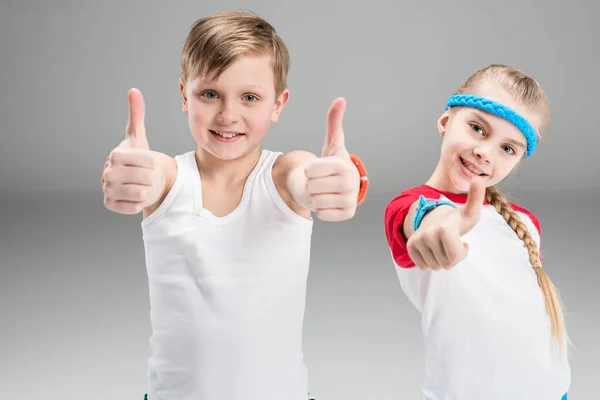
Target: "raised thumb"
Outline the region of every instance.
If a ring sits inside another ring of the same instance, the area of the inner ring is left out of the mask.
[[[328,112],[327,118],[326,133],[325,141],[322,152],[322,157],[339,155],[342,153],[346,153],[344,133],[343,130],[343,121],[346,104],[345,98],[337,98],[332,103]]]
[[[460,234],[463,235],[472,229],[480,219],[482,209],[485,196],[486,188],[481,178],[474,178],[471,182],[466,203],[461,208],[461,225]]]
[[[132,147],[149,149],[149,146],[146,134],[145,125],[145,105],[142,93],[137,89],[134,88],[129,90],[128,95],[128,101],[129,107],[128,120],[126,128],[126,139]]]

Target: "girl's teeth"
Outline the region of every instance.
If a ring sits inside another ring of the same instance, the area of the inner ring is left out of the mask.
[[[467,169],[475,174],[479,175],[483,175],[481,174],[483,173],[475,169],[469,164],[465,161],[463,159],[463,164]]]
[[[238,135],[237,133],[225,133],[217,131],[215,132],[220,136],[224,137],[225,138],[232,138]]]

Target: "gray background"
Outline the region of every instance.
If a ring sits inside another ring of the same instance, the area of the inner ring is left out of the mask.
[[[145,372],[149,336],[148,303],[139,216],[119,216],[103,209],[99,177],[106,154],[124,137],[128,88],[139,87],[146,97],[148,138],[153,149],[174,155],[193,148],[178,93],[179,56],[187,31],[195,19],[217,11],[248,9],[270,20],[288,44],[292,57],[289,105],[265,142],[265,147],[285,151],[298,148],[319,152],[323,143],[327,108],[336,96],[345,96],[349,104],[344,122],[348,149],[359,154],[367,164],[373,189],[354,220],[338,224],[316,223],[305,327],[305,352],[313,392],[321,399],[417,399],[423,362],[418,315],[401,292],[386,245],[383,228],[383,207],[400,191],[426,181],[438,160],[440,140],[434,125],[447,97],[476,69],[493,62],[513,64],[540,80],[551,98],[554,120],[537,153],[502,185],[511,199],[533,210],[542,222],[545,267],[560,289],[568,309],[568,325],[577,349],[572,352],[573,384],[569,399],[595,399],[600,375],[598,265],[593,249],[598,241],[598,162],[599,56],[593,37],[600,37],[595,18],[600,9],[595,1],[454,1],[406,2],[374,0],[354,5],[347,1],[289,2],[271,0],[202,2],[59,0],[2,0],[0,11],[0,394],[3,399],[141,399],[146,387]]]

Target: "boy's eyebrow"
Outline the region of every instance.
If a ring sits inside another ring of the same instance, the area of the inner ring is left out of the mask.
[[[490,125],[488,120],[486,117],[485,113],[481,112],[478,110],[470,110],[473,115],[475,116],[485,124],[488,128],[488,130],[491,125]],[[506,141],[511,143],[523,149],[526,149],[526,144],[519,140],[511,139],[510,138],[506,140]]]
[[[192,81],[192,85],[195,86],[206,85],[208,86],[213,85],[216,83],[214,81],[200,78],[197,78]],[[264,88],[266,86],[254,83],[249,83],[247,84],[243,84],[239,86],[250,87]]]
[[[203,86],[210,86],[214,85],[214,82],[200,79],[198,79],[192,83],[192,87],[197,88]],[[265,87],[264,85],[256,84],[245,84],[239,86],[247,89],[249,88],[264,89]]]

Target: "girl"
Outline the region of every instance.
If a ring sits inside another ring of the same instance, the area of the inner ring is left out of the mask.
[[[443,138],[440,160],[433,174],[425,184],[405,191],[389,203],[385,211],[386,235],[401,285],[406,295],[421,314],[425,348],[425,370],[422,386],[422,399],[435,400],[565,399],[571,379],[566,347],[568,342],[559,298],[555,288],[542,268],[540,252],[540,226],[536,217],[524,208],[508,202],[495,186],[533,153],[550,120],[550,107],[546,96],[538,82],[515,68],[503,65],[490,65],[473,74],[450,99],[436,126]]]

